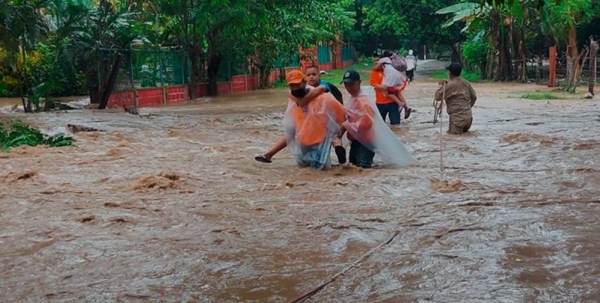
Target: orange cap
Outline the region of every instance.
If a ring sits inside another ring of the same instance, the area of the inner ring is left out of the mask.
[[[305,76],[300,70],[291,70],[286,76],[286,80],[288,85],[291,84],[296,84],[300,83],[304,80]]]

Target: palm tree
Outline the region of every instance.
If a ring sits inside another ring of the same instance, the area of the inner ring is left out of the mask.
[[[61,37],[68,37],[69,43],[67,50],[71,58],[75,58],[74,63],[77,69],[82,70],[86,76],[91,102],[99,104],[100,110],[106,107],[109,97],[116,83],[125,52],[129,50],[131,42],[139,36],[140,31],[133,19],[134,13],[131,7],[124,4],[113,4],[103,0],[97,6],[86,0],[79,0],[79,2],[68,4],[65,11],[67,17],[58,18],[56,32]],[[61,6],[54,6],[55,10]]]
[[[41,12],[41,8],[45,5],[45,1],[17,0],[7,3],[3,0],[0,4],[0,45],[8,52],[4,64],[16,72],[20,94],[25,112],[32,112],[32,104],[29,96],[33,94],[32,87],[30,87],[27,62],[27,53],[34,49],[37,42],[40,38],[44,37],[48,30],[48,25]]]

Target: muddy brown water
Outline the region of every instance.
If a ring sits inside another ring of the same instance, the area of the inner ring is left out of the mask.
[[[509,96],[540,87],[492,84],[474,85],[481,97],[474,110],[475,122],[471,133],[463,136],[444,135],[445,182],[439,178],[439,127],[432,124],[431,97],[436,87],[434,82],[418,82],[408,87],[407,98],[417,112],[395,131],[420,162],[419,166],[399,169],[380,167],[368,170],[337,166],[324,172],[298,168],[287,149],[276,156],[272,164],[257,163],[252,157],[265,151],[281,134],[281,120],[286,104],[284,91],[270,90],[200,101],[183,107],[143,109],[141,118],[117,111],[76,110],[65,113],[16,114],[51,132],[65,130],[67,124],[83,125],[105,131],[75,133],[76,146],[64,148],[22,147],[0,155],[0,297],[6,302],[286,302],[311,289],[348,266],[399,230],[397,237],[314,296],[308,302],[600,302],[600,185],[599,100],[526,101]]]

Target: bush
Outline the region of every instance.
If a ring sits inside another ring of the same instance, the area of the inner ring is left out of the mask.
[[[465,63],[465,69],[469,71],[473,74],[482,75],[486,72],[486,67],[488,66],[487,57],[488,53],[492,50],[492,46],[485,40],[483,36],[483,32],[478,33],[480,34],[472,35],[468,41],[462,44],[461,49],[462,55],[464,59]]]
[[[57,47],[51,38],[45,43],[38,43],[35,50],[27,53],[27,58],[24,59],[20,53],[16,57],[16,61],[9,61],[4,51],[0,49],[0,87],[0,96],[12,97],[20,95],[20,81],[25,80],[29,87],[25,94],[33,93],[28,90],[45,83],[51,83],[52,89],[47,92],[48,96],[45,95],[41,97],[56,96],[81,95],[86,93],[85,78],[82,74],[77,72],[73,69],[71,59],[67,55],[65,48],[67,42],[61,43],[60,47],[62,51],[57,59]],[[17,71],[22,68],[24,60],[26,62],[25,67],[27,71],[27,79],[21,79]]]
[[[0,144],[6,153],[10,148],[25,145],[33,146],[42,145],[48,145],[52,147],[70,146],[74,141],[72,137],[67,137],[63,134],[58,134],[51,136],[44,135],[37,129],[27,125],[24,125],[20,120],[14,120],[12,123],[0,124]]]

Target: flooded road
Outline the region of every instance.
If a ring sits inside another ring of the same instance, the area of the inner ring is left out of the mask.
[[[140,117],[116,111],[77,110],[66,113],[15,114],[51,132],[66,131],[66,124],[84,125],[104,131],[75,133],[76,146],[64,148],[22,147],[0,155],[0,297],[7,302],[287,302],[327,280],[397,233],[396,237],[307,301],[312,302],[600,302],[600,162],[599,100],[532,101],[513,98],[525,90],[541,89],[532,85],[474,84],[479,95],[472,132],[463,136],[444,135],[445,183],[439,172],[439,127],[431,123],[433,117],[432,98],[436,83],[418,81],[409,87],[405,97],[417,112],[394,131],[422,164],[404,169],[378,168],[369,171],[340,165],[324,172],[298,168],[287,149],[276,155],[272,164],[257,163],[253,157],[266,151],[281,134],[281,121],[286,104],[285,91],[273,90],[200,101],[183,107],[142,109]]]

